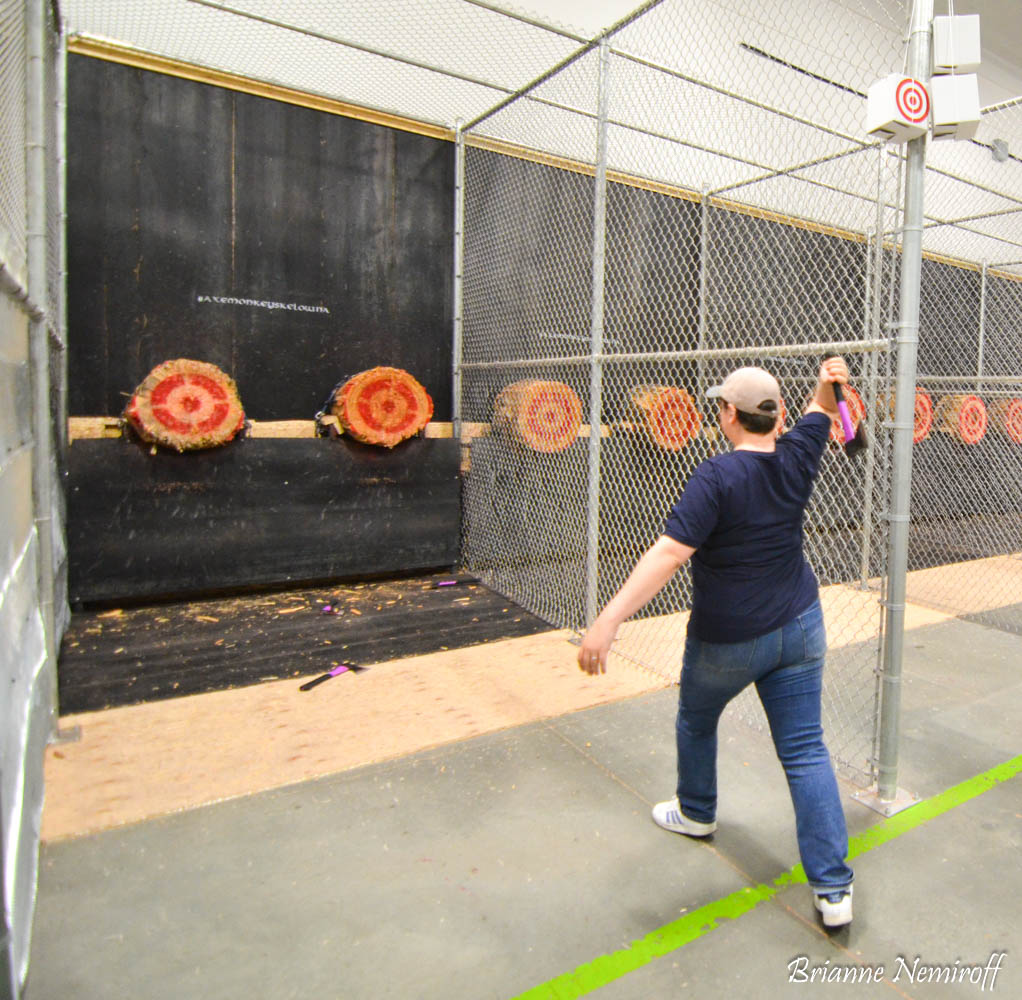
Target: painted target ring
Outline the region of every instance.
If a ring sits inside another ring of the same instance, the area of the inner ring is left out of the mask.
[[[165,362],[153,369],[132,395],[124,416],[143,440],[182,451],[214,447],[232,440],[244,424],[244,413],[234,380],[215,365],[190,359],[178,359]]]
[[[859,424],[865,418],[865,405],[860,394],[852,387],[844,384],[843,392],[851,420],[853,431],[858,429]],[[846,442],[844,431],[839,417],[832,421],[830,440],[842,445]]]
[[[433,401],[423,386],[406,371],[396,368],[380,366],[360,373],[347,380],[336,393],[330,408],[347,434],[361,442],[390,448],[420,432],[433,416]]]
[[[933,401],[929,394],[922,390],[916,390],[914,398],[913,431],[913,443],[919,443],[927,438],[932,430],[935,417],[935,409]],[[884,411],[886,407],[886,417],[893,421],[896,415],[896,393],[885,397],[878,397],[877,404],[880,418],[885,419]]]
[[[505,387],[498,395],[494,405],[494,429],[507,433],[516,440],[537,452],[552,453],[564,451],[577,439],[581,427],[582,407],[580,399],[571,387],[561,381],[525,380]]]
[[[678,451],[685,447],[689,441],[697,435],[702,424],[702,417],[689,393],[684,389],[672,386],[661,386],[639,390],[632,398],[644,413],[641,425],[647,436],[658,447],[670,451]]]
[[[976,444],[984,437],[987,427],[987,414],[985,405],[979,397],[969,396],[963,402],[959,410],[958,419],[959,435],[962,441],[968,444]]]
[[[925,391],[918,390],[915,394],[913,437],[913,443],[918,443],[926,439],[932,427],[934,416],[934,409],[931,397]]]
[[[897,85],[895,93],[895,100],[898,113],[906,120],[915,124],[920,124],[928,118],[930,111],[930,99],[925,85],[919,81],[912,78],[903,78]]]
[[[968,445],[976,444],[985,436],[988,420],[986,408],[982,400],[974,395],[956,395],[942,398],[937,408],[937,417],[939,421],[939,429],[949,434]]]
[[[1012,398],[1014,399],[998,401],[991,409],[991,421],[997,430],[1005,434],[1013,443],[1022,444],[1022,399]]]

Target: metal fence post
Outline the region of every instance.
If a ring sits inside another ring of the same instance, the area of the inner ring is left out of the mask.
[[[590,625],[599,611],[599,564],[600,468],[603,372],[604,298],[605,274],[607,188],[607,135],[608,113],[609,43],[603,38],[599,48],[599,83],[597,137],[597,157],[594,188],[592,262],[592,294],[590,344],[590,388],[588,457],[586,621]]]
[[[710,205],[708,185],[704,184],[700,204],[699,286],[698,299],[698,328],[697,345],[699,350],[705,350],[707,341],[708,315],[708,290],[709,212]],[[706,387],[705,361],[700,360],[698,364],[697,398],[700,404],[703,400]]]
[[[889,544],[889,578],[884,639],[877,795],[881,810],[889,815],[915,802],[913,797],[897,789],[898,750],[900,731],[901,679],[908,556],[915,395],[919,326],[924,189],[927,134],[908,142],[898,335],[897,384],[893,429],[892,491]],[[933,0],[915,0],[908,44],[907,74],[928,84],[930,74],[930,47]]]
[[[465,146],[463,123],[459,120],[456,126],[455,159],[453,285],[452,292],[453,297],[452,392],[452,433],[455,440],[461,437],[462,409],[463,316],[463,302],[465,177]]]
[[[30,363],[33,405],[33,473],[34,521],[37,533],[39,559],[38,572],[39,606],[44,628],[48,672],[56,688],[56,632],[53,527],[54,489],[54,471],[52,421],[50,410],[50,389],[49,316],[33,319],[30,329]],[[28,73],[26,85],[27,292],[48,315],[47,258],[45,59],[46,35],[42,0],[32,0],[26,7],[28,54]],[[54,714],[51,727],[56,733],[56,718]]]
[[[977,373],[979,380],[976,391],[983,392],[985,388],[983,384],[985,343],[986,311],[987,282],[988,276],[988,262],[984,260],[981,267],[981,281],[978,326]]]

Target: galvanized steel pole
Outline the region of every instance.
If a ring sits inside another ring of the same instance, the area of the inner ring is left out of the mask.
[[[607,135],[608,113],[609,44],[604,38],[599,45],[599,77],[597,155],[593,210],[592,291],[590,341],[590,381],[588,459],[586,603],[586,625],[591,624],[599,612],[599,553],[601,428],[602,416],[604,310],[606,230],[607,187]]]
[[[977,391],[984,391],[983,379],[985,364],[985,337],[988,261],[982,261],[978,332],[977,363],[977,374],[978,378]]]
[[[925,168],[927,134],[908,142],[902,250],[899,321],[897,325],[897,362],[896,401],[893,431],[892,471],[893,475],[889,544],[889,576],[886,607],[878,761],[877,795],[882,803],[893,803],[897,797],[897,779],[900,726],[901,684],[907,580],[915,390],[918,345]],[[915,0],[908,43],[907,74],[929,86],[933,0]]]
[[[54,487],[56,473],[53,455],[53,434],[50,398],[49,320],[45,317],[33,319],[30,328],[30,361],[33,407],[33,479],[34,519],[38,544],[38,565],[37,569],[39,606],[44,629],[46,664],[43,670],[55,692],[57,651],[55,606]],[[47,273],[47,255],[45,53],[46,43],[43,0],[31,0],[26,7],[28,62],[26,91],[27,293],[34,302],[48,302]],[[52,732],[56,733],[56,711],[51,719]]]
[[[453,437],[460,440],[462,420],[463,303],[464,233],[464,187],[465,141],[461,120],[456,126],[455,161],[454,238],[453,279],[453,328],[452,419]]]

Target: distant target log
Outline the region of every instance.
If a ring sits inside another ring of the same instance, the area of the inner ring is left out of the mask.
[[[232,440],[244,424],[244,413],[234,380],[215,365],[190,359],[177,359],[164,362],[153,369],[135,391],[125,410],[125,417],[141,438],[147,442],[172,448],[180,452],[215,447]]]
[[[974,395],[951,395],[943,398],[939,401],[934,418],[937,428],[969,446],[979,443],[986,433],[988,420],[986,408],[982,400]]]
[[[640,415],[639,425],[650,440],[660,448],[671,451],[680,451],[698,433],[702,422],[702,417],[691,396],[686,390],[672,386],[639,386],[632,391],[631,398]]]
[[[494,405],[493,429],[538,452],[551,453],[565,451],[577,438],[581,429],[582,406],[579,397],[571,387],[562,382],[539,380],[523,380],[506,386],[497,396]]]
[[[922,390],[915,391],[913,427],[913,443],[919,443],[928,437],[932,428],[934,419],[934,407],[932,399],[929,394]],[[892,393],[886,408],[889,419],[893,421],[895,417],[896,396]],[[884,401],[882,397],[877,403],[882,415],[884,407]]]
[[[990,425],[999,432],[1006,435],[1013,443],[1022,444],[1022,399],[1014,398],[995,402],[991,405],[989,415]]]

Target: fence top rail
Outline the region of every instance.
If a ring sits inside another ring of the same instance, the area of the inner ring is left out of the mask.
[[[459,366],[460,370],[498,369],[589,364],[594,361],[603,362],[666,361],[690,361],[761,357],[795,357],[807,354],[817,355],[827,353],[863,354],[889,351],[891,346],[888,339],[863,340],[812,342],[790,344],[752,345],[729,348],[711,348],[665,351],[620,353],[590,353],[566,356],[464,363]]]

